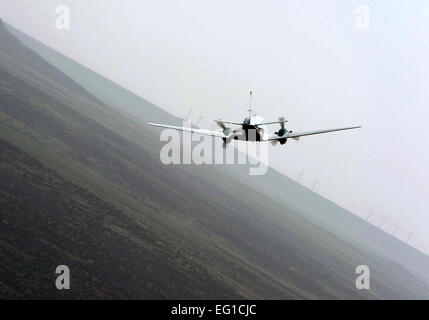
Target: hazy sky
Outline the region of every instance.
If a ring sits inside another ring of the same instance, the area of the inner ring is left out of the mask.
[[[68,1],[46,0],[0,0],[1,16],[6,22],[176,115],[184,117],[192,106],[194,122],[202,114],[205,118],[202,124],[210,128],[213,119],[242,120],[246,114],[249,90],[253,90],[255,110],[267,120],[274,120],[283,115],[289,120],[288,128],[296,131],[356,125],[363,125],[363,129],[303,138],[300,142],[288,141],[285,146],[270,147],[270,165],[294,179],[304,170],[301,182],[310,188],[316,178],[319,182],[316,191],[364,218],[373,209],[372,223],[378,224],[383,217],[389,217],[384,228],[390,232],[400,223],[398,236],[403,239],[412,231],[417,235],[410,242],[421,249],[429,245],[429,169],[429,132],[427,128],[429,115],[429,1],[378,0],[374,1],[204,1],[78,0]],[[55,29],[55,8],[62,3],[70,7],[71,30]],[[369,28],[358,27],[356,23],[364,19],[361,8],[369,8]]]

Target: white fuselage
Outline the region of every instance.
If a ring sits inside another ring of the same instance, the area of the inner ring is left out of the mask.
[[[266,131],[266,126],[260,124],[264,122],[264,118],[255,114],[256,113],[252,113],[247,117],[243,121],[242,129],[236,130],[234,132],[233,139],[237,140],[254,141],[261,141],[261,136],[263,136]]]

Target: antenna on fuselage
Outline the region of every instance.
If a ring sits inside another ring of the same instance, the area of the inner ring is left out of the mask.
[[[248,109],[249,113],[249,117],[251,117],[252,113],[252,109],[251,105],[252,99],[252,91],[250,91],[249,100],[249,111]]]

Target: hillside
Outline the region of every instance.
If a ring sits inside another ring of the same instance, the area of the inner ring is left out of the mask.
[[[385,257],[405,266],[410,270],[429,281],[426,272],[429,268],[429,257],[359,218],[349,212],[298,184],[273,169],[269,169],[265,176],[248,176],[248,167],[238,166],[226,166],[220,170],[211,170],[205,171],[201,168],[192,167],[188,172],[193,173],[201,171],[198,177],[207,179],[212,182],[217,182],[219,186],[225,188],[224,175],[239,181],[259,192],[263,192],[273,201],[284,207],[292,209],[327,231],[337,235],[341,235],[342,240],[369,251],[378,256]],[[140,123],[153,122],[176,124],[181,125],[181,120],[174,117],[161,109],[81,65],[19,31],[11,26],[6,25],[10,32],[24,44],[84,87],[89,92],[99,99],[113,106]],[[148,126],[146,129],[159,133],[159,129]],[[158,147],[147,151],[154,151],[154,156],[158,157]]]
[[[247,176],[245,167],[163,166],[159,160],[159,133],[143,124],[146,120],[179,121],[160,109],[74,62],[35,42],[44,53],[39,55],[25,47],[0,24],[0,37],[8,40],[0,42],[0,197],[2,212],[0,224],[0,297],[5,298],[254,298],[292,299],[305,298],[346,298],[428,298],[428,286],[417,276],[379,250],[357,245],[355,236],[344,237],[340,225],[330,223],[329,215],[360,226],[346,211],[313,194],[272,170],[261,180]],[[60,292],[54,288],[54,268],[60,264],[69,265],[72,275],[72,291]],[[371,265],[371,290],[363,292],[354,289],[355,267],[359,264]],[[279,193],[263,194],[248,186],[248,180],[260,186],[283,191]],[[321,208],[324,213],[314,220],[315,208]],[[296,194],[304,198],[303,202],[291,196]]]

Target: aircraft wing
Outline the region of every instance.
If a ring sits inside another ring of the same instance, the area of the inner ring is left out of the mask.
[[[285,123],[289,121],[287,120],[283,120],[281,121],[265,122],[258,124],[256,125],[267,125],[276,124]]]
[[[318,130],[314,131],[294,132],[287,133],[282,136],[278,136],[277,134],[272,134],[265,138],[264,140],[269,141],[287,138],[292,138],[296,139],[302,136],[313,135],[332,132],[346,130],[359,128],[362,126],[355,126],[353,127],[348,127],[332,129]]]
[[[174,126],[167,125],[152,123],[147,123],[150,125],[158,127],[167,128],[181,131],[194,133],[204,135],[218,137],[222,138],[226,138],[229,136],[227,136],[222,132],[211,130],[193,128]]]
[[[214,120],[215,122],[220,123],[232,124],[237,125],[243,125],[243,123],[241,122],[225,121],[227,120],[223,121],[225,120]]]

